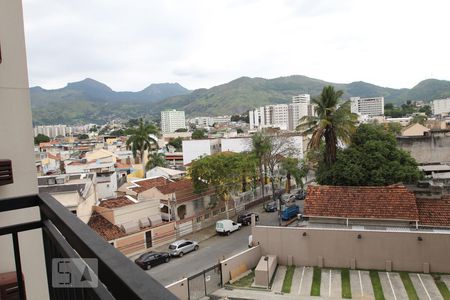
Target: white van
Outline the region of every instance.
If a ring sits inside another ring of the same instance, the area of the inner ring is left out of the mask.
[[[216,222],[216,232],[219,234],[224,234],[228,235],[232,232],[240,229],[241,225],[241,224],[228,219],[224,219]]]

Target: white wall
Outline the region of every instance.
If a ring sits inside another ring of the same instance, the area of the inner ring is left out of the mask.
[[[183,150],[183,164],[185,165],[200,157],[201,156],[206,155],[210,155],[211,153],[211,146],[210,148],[211,143],[209,139],[204,139],[202,140],[183,140],[182,146]]]
[[[0,0],[0,40],[2,59],[0,66],[0,139],[1,143],[0,150],[0,159],[12,159],[14,183],[0,187],[0,199],[33,194],[37,194],[38,190],[33,147],[33,135],[26,56],[23,22],[22,7],[21,1]],[[28,299],[47,299],[48,295],[41,229],[20,233],[19,240],[26,291]],[[32,208],[0,213],[0,227],[12,224],[26,222],[39,219],[39,209]],[[11,237],[7,235],[0,237],[0,272],[14,271],[14,258]]]
[[[252,143],[251,138],[247,137],[245,138],[239,138],[221,139],[221,146],[222,152],[226,151],[237,152],[242,153],[240,152],[251,151],[252,149]]]

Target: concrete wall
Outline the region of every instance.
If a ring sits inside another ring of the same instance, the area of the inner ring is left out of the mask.
[[[254,282],[256,286],[267,287],[269,286],[278,264],[277,256],[275,255],[267,255],[268,260],[267,261],[265,260],[266,256],[262,256],[260,259],[258,264],[255,269],[255,275]]]
[[[185,165],[189,163],[193,160],[205,155],[211,155],[211,140],[207,139],[202,139],[204,140],[183,140],[182,144],[183,152],[183,164]]]
[[[114,213],[114,217],[115,225],[120,225],[129,222],[136,222],[140,219],[144,218],[148,218],[150,216],[159,215],[160,213],[159,203],[160,203],[159,199],[153,199],[155,200],[150,200],[137,203],[113,209]]]
[[[220,262],[221,266],[222,274],[222,284],[226,283],[231,280],[230,271],[238,267],[242,264],[246,264],[248,269],[252,269],[256,267],[261,256],[261,246],[256,246],[242,252]]]
[[[7,198],[33,194],[38,193],[34,153],[32,122],[30,102],[22,8],[22,1],[0,0],[0,42],[2,58],[0,65],[0,159],[12,159],[14,183],[0,186],[0,200]],[[20,249],[27,296],[28,299],[47,299],[48,295],[42,237],[41,229],[19,233]],[[8,225],[36,220],[40,218],[38,208],[30,208],[0,213],[0,227]],[[11,236],[0,236],[0,272],[15,271],[14,258]]]
[[[450,258],[449,254],[450,244],[450,234],[422,232],[398,232],[316,229],[311,229],[291,227],[279,227],[257,226],[252,228],[253,241],[260,244],[262,255],[270,254],[278,256],[279,264],[288,265],[288,256],[292,256],[293,264],[297,266],[320,266],[345,268],[354,267],[362,269],[372,269],[385,270],[387,261],[392,261],[392,269],[399,271],[421,272],[425,270],[425,265],[429,264],[430,272],[450,273]],[[422,237],[422,241],[418,241],[418,237]],[[358,239],[358,235],[362,236]]]
[[[397,137],[397,140],[399,147],[410,153],[413,158],[415,158],[418,163],[445,162],[450,162],[450,132],[439,131],[441,132],[431,132],[429,136],[415,137]]]
[[[185,278],[183,279],[166,286],[166,290],[167,289],[175,295],[178,299],[183,300],[189,300],[189,294],[188,283],[188,279]]]

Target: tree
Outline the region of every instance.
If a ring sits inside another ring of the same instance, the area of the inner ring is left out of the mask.
[[[339,106],[339,100],[343,93],[342,91],[335,91],[333,86],[328,86],[323,88],[321,95],[318,99],[313,99],[312,102],[315,107],[315,112],[317,116],[305,116],[300,119],[300,123],[297,129],[301,131],[303,135],[313,134],[307,148],[314,151],[319,148],[322,140],[325,139],[325,145],[324,160],[327,166],[331,166],[336,161],[336,157],[338,142],[348,143],[352,134],[355,130],[357,121],[357,115],[350,112],[350,100]]]
[[[125,136],[123,135],[125,135],[125,131],[123,129],[119,129],[117,130],[112,131],[108,134],[115,137]]]
[[[148,123],[143,121],[144,120],[140,118],[138,127],[130,128],[131,135],[126,142],[127,148],[131,148],[133,154],[136,158],[138,152],[140,157],[143,170],[145,170],[144,155],[145,151],[153,149],[157,147],[157,140],[156,136],[158,135],[159,131],[157,127],[153,124]]]
[[[263,199],[264,197],[264,184],[263,163],[265,159],[266,154],[270,151],[270,141],[268,136],[260,132],[258,132],[252,136],[252,151],[257,159],[258,160],[258,164],[260,180],[262,195]]]
[[[180,128],[176,130],[174,131],[176,132],[186,132],[189,130],[186,128]]]
[[[78,137],[79,140],[84,140],[89,138],[90,137],[86,134],[82,134],[78,135]]]
[[[239,134],[244,133],[243,129],[241,128],[237,128],[237,133]]]
[[[176,137],[178,138],[172,139],[168,142],[168,145],[173,146],[176,150],[177,151],[182,151],[182,141],[183,141],[181,137]]]
[[[429,105],[426,105],[422,106],[419,110],[419,112],[422,112],[426,114],[426,116],[431,116],[432,114],[431,106]]]
[[[89,132],[97,132],[98,130],[97,125],[95,125],[89,129]]]
[[[146,164],[145,169],[147,171],[154,168],[155,167],[166,167],[167,163],[166,158],[165,160],[165,155],[162,153],[154,152],[152,152],[148,154],[148,160]]]
[[[194,139],[205,139],[206,137],[205,132],[206,134],[206,130],[202,129],[196,129],[192,134],[191,138]]]
[[[418,168],[415,160],[405,151],[398,148],[395,136],[381,125],[369,124],[362,124],[356,131],[348,148],[338,151],[337,160],[330,168],[322,162],[319,166],[317,173],[317,180],[320,184],[350,186],[374,186],[395,184],[400,182],[407,183],[413,183],[422,178],[422,174]]]
[[[387,123],[387,130],[394,134],[395,135],[400,135],[401,132],[403,127],[402,126],[400,123],[394,122],[389,122],[391,123]]]
[[[290,157],[286,157],[282,159],[281,164],[282,169],[286,174],[287,183],[287,187],[286,192],[290,194],[291,187],[290,183],[291,179],[291,176],[293,176],[295,180],[297,187],[300,186],[302,190],[304,187],[303,178],[306,177],[308,170],[306,163],[296,158]]]
[[[50,140],[51,139],[47,136],[43,134],[40,134],[40,133],[35,137],[34,138],[34,144],[39,145],[41,143],[45,142],[49,142]]]
[[[192,178],[195,193],[201,193],[206,191],[210,188],[214,188],[217,196],[224,201],[226,209],[227,218],[229,218],[228,205],[232,193],[238,189],[241,178],[241,164],[240,166],[241,156],[239,153],[228,152],[224,153],[218,153],[210,156],[206,156],[193,161],[188,171],[188,175]]]
[[[419,114],[415,114],[412,118],[410,122],[410,124],[412,124],[419,123],[417,124],[425,125],[426,121],[427,121],[427,117],[424,115]]]

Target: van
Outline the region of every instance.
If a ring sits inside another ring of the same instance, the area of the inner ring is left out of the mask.
[[[223,219],[225,220],[220,220],[216,222],[216,232],[219,234],[224,234],[229,235],[230,233],[240,229],[241,225],[241,224],[228,219]]]
[[[285,221],[290,219],[296,216],[299,212],[299,206],[297,205],[293,205],[286,207],[281,213],[281,219]]]

